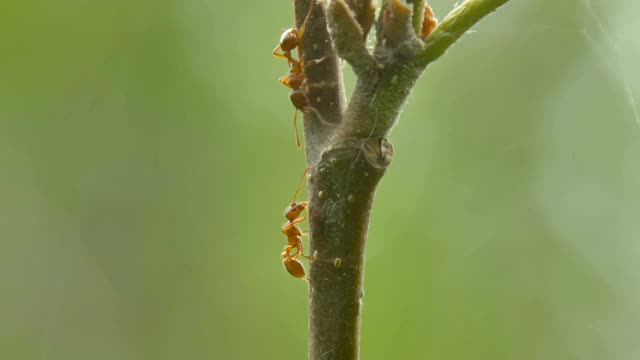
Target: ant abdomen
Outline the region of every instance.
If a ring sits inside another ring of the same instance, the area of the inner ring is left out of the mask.
[[[310,107],[307,97],[304,91],[300,90],[294,90],[290,93],[290,97],[291,101],[295,108],[305,112],[306,109]]]
[[[297,259],[289,257],[285,257],[283,261],[286,270],[293,276],[297,278],[305,278],[306,276],[306,272],[304,267],[302,263]]]

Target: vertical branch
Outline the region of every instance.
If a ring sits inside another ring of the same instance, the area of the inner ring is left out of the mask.
[[[341,120],[345,107],[345,101],[342,68],[331,42],[327,27],[322,3],[317,0],[311,0],[315,2],[303,36],[301,48],[302,52],[302,57],[306,63],[322,59],[319,63],[308,66],[305,70],[308,87],[307,96],[311,104],[325,120],[321,121],[314,113],[305,114],[304,129],[307,162],[310,166],[316,162],[322,149]],[[295,0],[296,27],[300,28],[304,22],[309,10],[310,0]],[[324,121],[335,125],[330,127]]]
[[[317,259],[311,262],[310,275],[310,307],[309,360],[329,359],[354,360],[359,358],[360,319],[363,299],[363,284],[365,260],[365,248],[370,214],[376,187],[393,157],[393,149],[389,143],[378,138],[353,143],[338,145],[324,153],[310,179],[310,201],[311,251]]]

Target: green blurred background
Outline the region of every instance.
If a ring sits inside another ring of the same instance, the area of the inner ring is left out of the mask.
[[[307,295],[305,283],[288,276],[278,258],[285,241],[280,232],[282,215],[304,167],[303,153],[295,148],[288,91],[276,79],[287,71],[286,63],[270,56],[283,28],[292,25],[292,1],[157,0],[153,1],[5,0],[0,5],[0,359],[306,359]],[[640,126],[633,99],[640,93],[638,1],[634,0],[513,0],[431,66],[412,95],[391,138],[396,150],[395,160],[378,189],[368,245],[362,337],[362,359],[640,359],[640,185]],[[455,0],[431,0],[440,20],[452,8]]]

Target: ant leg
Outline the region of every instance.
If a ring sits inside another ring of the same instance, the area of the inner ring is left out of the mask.
[[[312,261],[316,259],[312,256],[305,255],[304,252],[302,243],[300,243],[299,246],[300,247],[299,251],[299,255],[300,255],[310,261]]]
[[[296,142],[298,149],[301,149],[301,144],[300,140],[299,135],[297,124],[297,115],[298,111],[297,108],[294,114],[293,122],[296,136]]]
[[[279,53],[278,52],[280,49],[281,51],[281,45],[279,45],[273,50],[272,54],[276,57],[280,58],[287,59],[287,56],[285,54]]]
[[[287,87],[292,87],[289,84],[289,75],[286,75],[279,78],[279,82],[280,82]]]
[[[314,260],[314,257],[312,256],[308,256],[304,254],[304,248],[302,242],[299,242],[294,246],[297,250],[296,254],[293,255],[292,258],[297,258],[300,256],[301,256],[309,260]]]
[[[296,203],[296,198],[301,188],[302,184],[304,180],[308,175],[311,169],[310,165],[309,167],[308,167],[304,170],[303,175],[294,194],[293,201],[293,203]],[[300,203],[302,204],[306,204],[305,203],[308,205],[309,204],[305,202]]]
[[[306,221],[307,215],[304,216],[296,219],[292,221],[287,224],[289,226],[294,226],[300,223],[304,222],[305,219]]]
[[[323,125],[328,126],[334,126],[335,124],[329,122],[324,119],[321,115],[317,109],[311,106],[310,106],[303,108],[303,113],[306,113],[313,112],[317,117]]]
[[[328,55],[326,55],[322,57],[321,58],[312,60],[304,64],[305,69],[306,68],[310,66],[315,65],[324,61],[330,56]]]
[[[298,32],[298,38],[301,39],[302,39],[304,33],[306,28],[306,26],[312,12],[315,2],[315,0],[311,0],[310,3],[308,12],[306,17],[301,27]]]
[[[302,256],[310,261],[312,261],[316,259],[312,256],[303,255],[305,254],[301,251],[301,253],[300,253]]]
[[[298,259],[301,254],[301,251],[299,247],[298,246],[294,246],[294,247],[297,251],[296,250],[295,254],[291,255],[290,258],[293,259]]]
[[[281,255],[283,259],[286,258],[297,258],[299,255],[299,249],[294,245],[287,245],[289,246],[285,246],[283,253]],[[296,253],[292,255],[292,253],[295,249],[296,251]]]

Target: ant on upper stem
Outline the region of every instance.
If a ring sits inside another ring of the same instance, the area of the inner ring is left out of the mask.
[[[283,84],[291,89],[290,99],[296,110],[293,121],[295,130],[297,147],[301,149],[301,145],[296,120],[298,109],[304,113],[314,112],[323,123],[327,123],[320,115],[318,111],[310,104],[306,95],[307,87],[307,82],[304,70],[309,66],[322,62],[325,57],[311,61],[305,65],[300,47],[305,31],[307,23],[311,15],[316,0],[311,0],[307,15],[300,29],[295,28],[287,29],[281,36],[279,45],[273,51],[273,55],[279,58],[286,59],[290,68],[289,73],[278,80]],[[300,60],[296,60],[291,53],[297,47]]]
[[[296,225],[304,221],[307,216],[299,217],[302,212],[308,208],[308,202],[297,202],[296,198],[307,175],[310,169],[308,167],[304,172],[301,180],[294,194],[293,201],[285,210],[284,216],[288,221],[282,226],[282,232],[287,238],[289,245],[284,248],[284,251],[281,255],[283,259],[283,263],[287,271],[294,277],[307,279],[304,266],[298,259],[299,255],[311,260],[315,259],[311,256],[304,255],[304,251],[301,237],[303,233]]]

